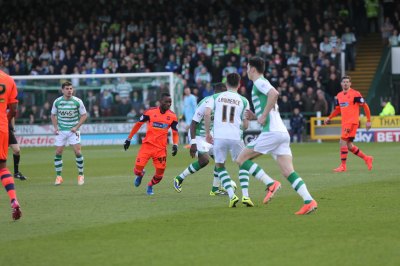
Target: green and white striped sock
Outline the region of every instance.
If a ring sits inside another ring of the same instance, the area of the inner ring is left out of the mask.
[[[274,183],[274,180],[268,175],[264,172],[264,170],[259,167],[258,164],[255,163],[249,160],[248,160],[244,162],[240,168],[240,169],[245,170],[246,170],[251,174],[257,179],[264,183],[265,185],[269,186]]]
[[[292,187],[303,199],[305,204],[306,204],[310,203],[313,199],[308,190],[305,183],[304,182],[300,176],[295,172],[293,172],[287,178],[290,183]]]
[[[217,171],[222,184],[224,188],[228,193],[230,199],[233,197],[234,193],[234,191],[231,184],[231,179],[228,173],[224,167],[220,168],[217,168]]]
[[[182,181],[186,178],[185,177],[196,172],[201,169],[200,165],[198,161],[196,161],[189,165],[178,177],[178,180],[179,178],[181,182]]]
[[[213,181],[212,191],[215,192],[218,190],[221,184],[220,177],[219,179],[218,173],[216,169],[218,168],[214,167],[214,171],[213,172],[214,176]]]
[[[76,158],[76,167],[77,165],[79,175],[83,175],[84,167],[84,157],[81,155],[77,155]]]
[[[57,176],[61,176],[63,164],[62,157],[62,155],[55,155],[54,162],[55,169],[56,173]]]
[[[242,196],[247,197],[249,197],[248,191],[249,183],[249,173],[248,171],[243,169],[239,169],[239,179],[242,191]]]

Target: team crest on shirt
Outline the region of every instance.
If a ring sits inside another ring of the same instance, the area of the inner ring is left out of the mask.
[[[167,120],[170,120],[170,116],[167,116]]]

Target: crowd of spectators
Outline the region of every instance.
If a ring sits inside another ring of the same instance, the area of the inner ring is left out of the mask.
[[[204,97],[213,93],[213,84],[223,81],[227,73],[238,72],[242,78],[239,92],[250,99],[252,85],[246,74],[246,63],[248,58],[256,55],[266,59],[267,66],[265,75],[280,92],[279,105],[282,113],[291,113],[296,108],[303,113],[321,111],[325,116],[332,108],[333,98],[340,89],[340,54],[345,53],[346,69],[355,69],[355,44],[359,35],[363,35],[370,31],[362,21],[368,19],[363,1],[332,0],[310,1],[295,0],[277,1],[235,0],[213,1],[185,1],[171,0],[127,1],[79,1],[47,1],[43,0],[29,1],[18,0],[3,2],[0,11],[2,22],[0,26],[0,48],[5,58],[4,71],[14,75],[88,74],[114,73],[173,72],[183,81],[184,88],[191,88],[185,95],[195,95],[198,102]],[[143,109],[157,102],[150,103],[143,98],[140,92],[133,90],[128,83],[120,87],[122,91],[117,90],[118,84],[112,84],[114,89],[100,89],[81,92],[91,117],[126,116],[133,122]],[[48,122],[49,101],[37,108],[35,101],[21,104],[20,117],[28,118],[31,123],[38,121]],[[397,25],[392,25],[393,31],[398,29],[399,5],[394,5],[387,16],[390,22],[397,18]]]

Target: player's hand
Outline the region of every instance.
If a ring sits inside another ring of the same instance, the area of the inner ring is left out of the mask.
[[[324,125],[327,125],[331,123],[329,122],[331,122],[329,118],[326,118],[324,121]]]
[[[366,130],[368,131],[371,127],[371,122],[366,122]]]
[[[124,146],[123,146],[125,151],[128,150],[129,146],[130,148],[131,140],[127,139],[124,144]]]
[[[56,135],[59,135],[59,131],[60,130],[56,129],[54,131]]]
[[[263,115],[261,115],[257,120],[260,125],[263,126],[265,125],[266,121],[266,119],[267,117]]]
[[[177,154],[178,150],[178,145],[174,144],[172,147],[172,156],[175,156]]]
[[[77,127],[73,127],[73,129],[72,127],[70,131],[74,133],[78,132],[77,131]]]
[[[245,118],[248,120],[254,120],[256,119],[256,115],[250,110],[246,110],[245,113]]]
[[[197,151],[197,144],[192,144],[190,148],[190,154],[192,158],[195,158]]]
[[[206,141],[211,144],[213,144],[213,136],[212,138],[211,134],[207,134],[206,137]]]

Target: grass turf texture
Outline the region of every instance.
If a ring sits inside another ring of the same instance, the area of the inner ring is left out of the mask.
[[[250,183],[250,196],[257,207],[247,208],[239,203],[237,209],[229,209],[227,196],[208,196],[212,180],[212,165],[185,179],[182,193],[174,192],[172,179],[192,161],[187,150],[181,147],[176,157],[169,156],[167,169],[163,181],[154,188],[155,196],[146,196],[146,184],[154,173],[151,162],[146,168],[147,172],[140,187],[134,188],[132,168],[138,145],[125,152],[122,147],[83,147],[86,182],[84,186],[77,186],[77,171],[72,149],[66,149],[63,158],[63,173],[64,183],[57,188],[53,184],[55,177],[53,162],[54,148],[27,148],[22,151],[21,171],[29,177],[29,181],[16,180],[17,191],[23,212],[21,220],[12,223],[8,198],[4,191],[0,193],[0,240],[1,248],[0,265],[188,265],[204,265],[208,264],[229,265],[400,265],[400,232],[399,228],[400,212],[400,188],[398,159],[399,143],[384,143],[356,144],[366,153],[375,156],[373,171],[369,172],[362,160],[349,152],[348,171],[344,173],[333,173],[332,169],[340,164],[338,143],[292,145],[296,170],[305,181],[310,191],[319,204],[318,211],[312,215],[300,216],[293,215],[302,205],[302,200],[291,188],[289,183],[280,176],[277,166],[269,155],[256,160],[270,175],[282,182],[283,188],[268,205],[263,205],[264,187],[251,176]],[[236,166],[229,161],[228,170],[239,185]],[[9,168],[12,169],[12,157],[10,153]]]

